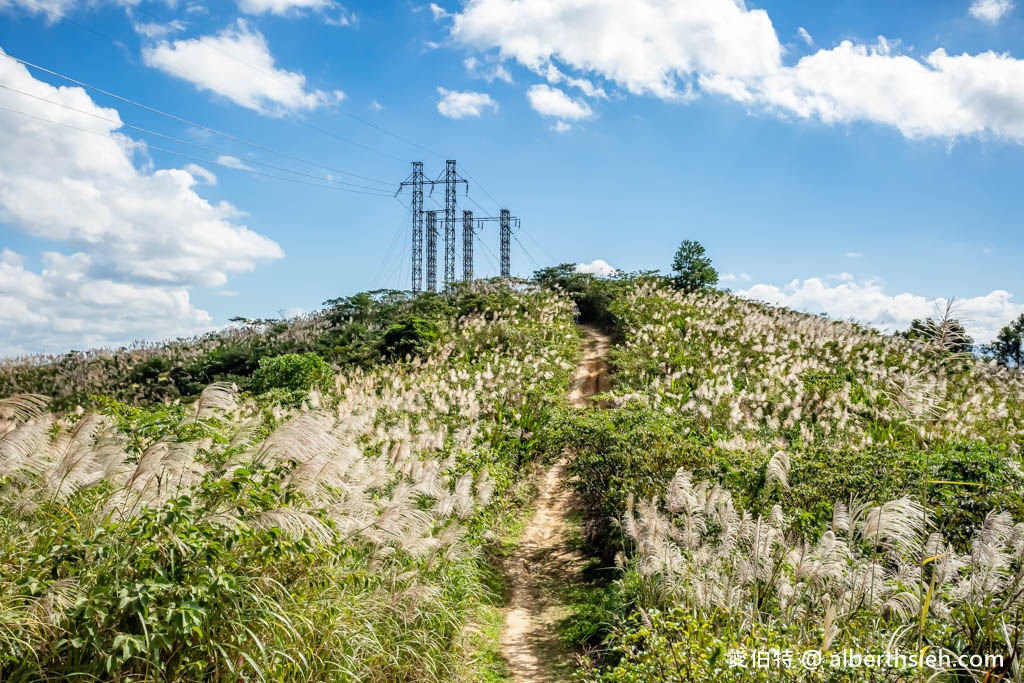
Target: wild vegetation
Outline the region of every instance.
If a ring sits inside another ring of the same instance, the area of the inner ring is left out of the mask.
[[[442,306],[456,312],[431,339],[401,349],[416,353],[333,375],[316,354],[260,359],[246,394],[228,382],[212,383],[193,401],[137,407],[106,398],[96,409],[49,413],[46,399],[30,393],[0,400],[0,680],[267,680],[427,681],[487,676],[488,663],[471,636],[492,594],[481,549],[515,512],[538,424],[566,391],[579,341],[571,324],[571,304],[549,293],[482,286],[451,295]],[[306,333],[306,321],[282,337]]]
[[[164,343],[139,343],[118,350],[100,349],[55,355],[0,359],[0,397],[21,393],[37,393],[50,397],[52,407],[61,410],[94,405],[95,397],[102,396],[128,403],[153,403],[197,396],[208,384],[221,381],[233,382],[245,391],[262,359],[289,354],[315,354],[336,370],[364,366],[420,350],[438,338],[439,328],[462,313],[448,298],[427,294],[415,298],[404,292],[382,290],[329,300],[322,311],[292,319],[253,320],[236,318],[233,327],[194,338]]]
[[[1024,681],[1018,654],[1024,641],[1024,375],[1016,366],[1013,322],[983,358],[949,308],[897,335],[756,303],[713,289],[718,276],[699,243],[683,244],[668,278],[650,272],[596,279],[567,264],[538,271],[532,283],[482,283],[420,298],[386,291],[330,301],[325,311],[293,321],[247,321],[227,332],[156,346],[6,362],[0,377],[0,680],[299,680],[350,681],[503,680],[494,616],[504,588],[493,558],[528,506],[531,465],[563,459],[581,519],[577,549],[593,559],[572,591],[576,610],[560,625],[564,639],[582,653],[576,677],[586,681]],[[951,655],[936,666],[912,669],[849,669],[737,666],[736,653],[844,652]],[[611,335],[612,391],[583,409],[566,401],[580,346],[573,314]]]
[[[1004,666],[948,667],[946,680],[1018,680],[1024,590],[1024,511],[1024,478],[1019,459],[1024,440],[1024,379],[1019,372],[951,350],[933,339],[910,341],[843,323],[754,303],[711,290],[672,287],[661,278],[638,278],[597,284],[622,343],[613,353],[613,410],[564,415],[551,436],[576,454],[570,465],[574,486],[591,520],[586,530],[592,553],[619,567],[617,579],[592,595],[568,626],[598,648],[582,677],[610,681],[675,680],[904,680],[908,672],[753,669],[739,669],[727,655],[740,649],[886,652],[890,650],[1002,655]]]

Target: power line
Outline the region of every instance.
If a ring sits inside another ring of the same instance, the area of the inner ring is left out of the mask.
[[[484,249],[487,255],[488,260],[493,268],[495,270],[499,270],[496,259],[497,258],[484,241],[480,239],[479,235],[474,235],[479,243]]]
[[[539,248],[552,264],[557,264],[558,260],[554,257],[547,250],[539,239],[533,236],[532,232],[526,231],[521,226],[519,231],[531,239]]]
[[[270,77],[282,84],[289,85],[276,74],[256,66],[221,49],[202,36],[197,36],[134,4],[126,3],[176,31],[179,31],[219,53],[257,72]],[[121,41],[74,20],[56,11],[38,4],[30,0],[20,0],[57,18],[105,39],[117,46],[124,45]],[[309,123],[301,121],[296,121],[301,125],[344,142],[397,161],[405,161],[400,158],[369,146],[349,139]],[[443,158],[441,154],[369,122],[336,106],[337,111],[356,120],[361,123],[438,157]],[[152,60],[189,81],[202,83],[216,93],[238,94],[219,87],[214,87],[209,82],[198,79],[192,74],[188,74],[161,60]]]
[[[390,197],[391,195],[382,193],[361,191],[333,185],[323,185],[294,178],[279,176],[206,159],[176,151],[150,145],[146,145],[148,149],[180,157],[205,164],[209,164],[264,177],[320,188],[371,196]],[[121,142],[119,138],[104,132],[91,130],[68,124],[0,105],[0,109],[55,125]]]
[[[73,78],[42,66],[7,53],[0,52],[1,56],[61,79],[83,88],[96,92],[133,106],[195,128],[286,158],[340,174],[388,186],[394,183],[357,174],[302,158],[272,147],[251,141],[231,134],[160,110],[150,106]]]
[[[255,71],[270,76],[282,84],[290,85],[273,72],[259,67],[228,52],[221,49],[216,45],[210,42],[203,36],[198,36],[171,22],[143,8],[138,4],[134,4],[126,0],[126,4],[174,30],[204,44],[223,55]],[[343,137],[332,132],[303,121],[296,122],[313,130],[386,157],[399,161],[405,160]],[[368,126],[438,157],[442,155],[385,129],[337,107],[336,110]],[[31,0],[23,0],[32,4]]]
[[[536,267],[537,269],[541,268],[540,264],[534,259],[530,253],[519,239],[514,233],[513,238],[523,251],[530,260]]]
[[[228,155],[225,151],[212,148],[124,122],[120,120],[101,116],[66,104],[38,96],[0,83],[0,88],[56,106],[123,127],[205,151],[220,155]],[[290,173],[324,182],[334,183],[343,186],[379,192],[380,188],[364,186],[306,173],[248,158],[245,162],[284,172]]]
[[[462,165],[462,171],[469,180],[473,182],[475,187],[477,187],[494,202],[496,206],[500,207],[501,203],[478,181],[466,170],[465,165]],[[482,206],[481,209],[486,211]]]
[[[379,265],[373,280],[375,289],[381,284],[383,274],[387,271],[395,248],[403,234],[405,225],[409,218],[409,214],[404,214],[402,219],[397,228],[384,258]]]

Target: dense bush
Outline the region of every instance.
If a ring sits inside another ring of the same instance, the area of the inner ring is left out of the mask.
[[[417,316],[412,316],[389,327],[384,335],[382,345],[384,355],[391,359],[397,359],[415,356],[427,350],[439,338],[439,330],[436,324]]]
[[[252,392],[259,394],[274,391],[277,398],[288,404],[296,405],[313,389],[323,392],[329,392],[334,383],[334,372],[324,360],[314,353],[290,354],[260,359],[258,367],[253,374],[249,385]]]

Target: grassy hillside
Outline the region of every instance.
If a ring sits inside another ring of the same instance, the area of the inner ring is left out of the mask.
[[[291,408],[294,373],[264,373],[285,383],[258,396],[242,395],[231,383],[212,383],[194,402],[139,407],[108,401],[95,410],[49,413],[43,399],[28,394],[0,400],[0,669],[0,680],[284,680],[434,681],[486,676],[487,663],[469,635],[492,596],[481,550],[515,511],[531,454],[530,433],[566,391],[578,344],[567,301],[545,293],[481,287],[452,296],[443,304],[455,314],[438,324],[438,338],[409,360],[373,364],[341,373]],[[306,335],[307,321],[280,335]],[[96,385],[117,381],[120,366]]]
[[[758,670],[729,667],[726,654],[738,648],[835,651],[850,648],[877,654],[893,647],[910,654],[925,648],[957,654],[1002,654],[1007,670],[965,669],[945,680],[982,679],[1011,672],[1017,681],[1024,575],[1024,479],[1019,459],[1024,440],[1024,382],[1020,373],[844,323],[760,305],[718,293],[680,294],[658,281],[626,282],[596,287],[622,343],[613,354],[614,409],[568,416],[553,434],[577,454],[571,465],[575,485],[590,515],[589,540],[594,553],[621,566],[616,581],[588,599],[569,630],[604,647],[586,678],[611,681],[681,680],[902,680],[903,673]]]
[[[463,292],[457,301],[428,293],[415,298],[404,292],[380,290],[326,301],[324,310],[289,320],[255,320],[237,319],[232,327],[195,338],[159,343],[140,343],[122,349],[102,349],[0,360],[0,397],[20,393],[37,393],[49,396],[53,408],[62,409],[93,405],[100,396],[128,403],[164,402],[195,397],[211,382],[230,381],[246,391],[262,359],[293,353],[314,353],[335,369],[364,366],[417,349],[416,341],[431,341],[444,326],[474,305],[475,294]],[[406,348],[395,347],[395,336],[409,340]],[[409,334],[410,328],[418,326],[419,335]]]
[[[1024,376],[935,346],[712,292],[681,294],[662,278],[644,276],[599,280],[553,269],[528,288],[486,284],[418,298],[387,292],[333,301],[324,312],[293,322],[255,322],[222,334],[155,347],[6,363],[0,373],[0,460],[0,680],[497,681],[505,676],[495,645],[503,582],[492,559],[529,504],[531,465],[563,456],[581,509],[579,549],[593,558],[562,633],[583,655],[577,677],[588,681],[1019,681],[1024,600]],[[612,333],[612,392],[590,408],[572,408],[566,401],[580,346],[572,317],[574,299],[583,317]],[[967,655],[968,659],[915,670],[799,668],[799,654],[812,650],[826,658],[842,652]],[[797,666],[735,668],[737,650],[791,652]],[[1001,655],[1002,666],[971,662],[970,655]]]

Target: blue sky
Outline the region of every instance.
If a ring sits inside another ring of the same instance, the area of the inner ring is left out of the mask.
[[[935,298],[957,296],[970,329],[981,340],[1024,310],[1019,173],[1024,155],[1024,10],[1009,0],[782,2],[738,4],[733,0],[503,0],[337,3],[332,0],[241,0],[215,3],[51,0],[0,0],[0,47],[4,53],[194,123],[285,153],[287,157],[177,121],[1,57],[0,61],[0,229],[0,354],[46,352],[184,335],[223,324],[233,315],[257,317],[317,308],[324,299],[377,287],[408,288],[408,211],[390,196],[416,159],[435,177],[451,157],[471,179],[467,208],[493,215],[506,206],[524,222],[513,248],[513,271],[527,275],[540,263],[603,261],[623,270],[666,268],[680,239],[702,240],[730,287],[747,295],[892,329],[933,310]],[[496,274],[497,232],[492,223],[477,248],[477,273]],[[293,178],[289,183],[227,166]]]

